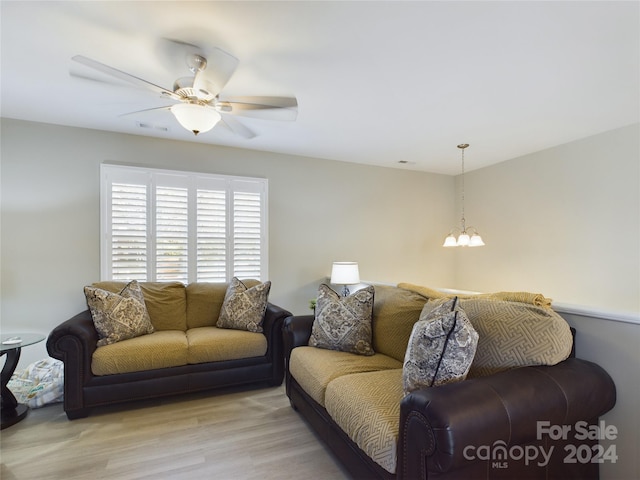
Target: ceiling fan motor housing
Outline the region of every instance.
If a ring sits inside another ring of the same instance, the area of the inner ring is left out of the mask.
[[[181,77],[176,80],[173,87],[174,93],[185,99],[192,99],[205,102],[209,102],[216,97],[208,91],[202,88],[196,89],[194,86],[195,77]]]

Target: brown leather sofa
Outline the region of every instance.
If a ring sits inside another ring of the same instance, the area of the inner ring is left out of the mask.
[[[288,311],[269,303],[264,317],[263,328],[267,346],[265,355],[199,363],[192,363],[164,368],[157,368],[121,373],[96,375],[92,369],[93,358],[97,348],[98,336],[89,310],[83,311],[56,327],[47,338],[47,350],[51,356],[64,362],[64,410],[70,420],[87,416],[91,408],[123,402],[247,384],[265,384],[274,386],[282,383],[284,374],[282,331],[283,320],[290,315]],[[185,288],[187,300],[181,305],[190,311],[207,308],[212,319],[216,318],[224,297],[226,284],[191,284]],[[194,287],[198,289],[190,301],[188,291]],[[162,348],[154,348],[155,355],[161,355]],[[153,323],[153,312],[149,309],[150,315]],[[199,326],[203,329],[216,327]],[[146,284],[141,284],[144,292]],[[238,332],[255,335],[249,332]]]
[[[372,459],[341,427],[314,397],[314,393],[306,391],[291,373],[291,352],[298,347],[308,348],[314,316],[291,316],[284,322],[285,374],[286,392],[293,408],[299,412],[356,479],[499,479],[598,479],[598,463],[566,461],[572,447],[584,445],[591,450],[598,440],[583,440],[580,435],[586,425],[597,424],[598,418],[612,408],[616,401],[616,388],[610,376],[596,364],[572,356],[554,366],[526,366],[446,385],[414,391],[400,400],[395,471],[391,472]],[[566,426],[568,433],[565,437],[554,440],[539,425]],[[376,307],[374,307],[373,330],[375,347],[376,323]],[[547,461],[543,460],[542,451],[552,453]],[[359,373],[342,376],[355,379]],[[375,374],[363,373],[373,379]],[[381,392],[388,389],[378,385]]]

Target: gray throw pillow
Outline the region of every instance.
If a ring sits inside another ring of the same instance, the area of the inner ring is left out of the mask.
[[[325,284],[321,284],[319,288],[315,311],[315,317],[309,342],[310,346],[353,353],[363,355],[371,355],[375,353],[372,347],[372,316],[374,296],[374,286],[369,286],[355,292],[347,297],[342,297]]]
[[[86,298],[99,339],[97,343],[98,347],[154,332],[146,307],[142,291],[137,281],[133,280],[122,289],[121,293],[115,293],[92,286],[85,286],[84,291]]]
[[[269,293],[271,285],[270,281],[259,284],[249,288],[235,276],[227,289],[216,326],[220,328],[224,328],[242,330],[258,333],[263,332],[262,324],[267,306]]]
[[[406,351],[403,369],[403,387],[406,394],[417,389],[441,385],[466,379],[475,354],[478,342],[478,335],[465,313],[458,305],[457,298],[436,302],[429,302],[425,305],[419,321],[414,325]]]

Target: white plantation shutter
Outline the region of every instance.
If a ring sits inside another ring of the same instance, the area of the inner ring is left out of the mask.
[[[226,201],[227,195],[224,189],[219,190],[197,189],[197,281],[224,282],[227,278],[227,206]]]
[[[188,190],[184,188],[165,187],[158,184],[156,188],[156,206],[155,210],[156,220],[156,240],[155,244],[156,266],[156,281],[181,281],[188,284],[188,256],[189,236],[188,213]]]
[[[234,191],[233,210],[234,233],[233,238],[233,255],[234,275],[243,278],[258,278],[260,273],[261,255],[260,240],[262,236],[262,222],[260,193],[240,192]]]
[[[133,279],[146,280],[147,272],[146,266],[147,262],[147,189],[145,185],[135,185],[120,183],[113,183],[112,188],[111,251],[113,268],[111,277],[115,280]]]
[[[177,281],[185,283],[196,281],[225,282],[234,277],[267,280],[267,179],[245,178],[118,166],[114,165],[101,165],[101,217],[102,241],[101,246],[102,278],[116,280]]]

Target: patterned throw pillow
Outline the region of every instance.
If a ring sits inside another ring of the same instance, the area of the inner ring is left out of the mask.
[[[137,281],[133,280],[123,288],[119,294],[91,286],[85,286],[84,292],[99,338],[97,346],[102,346],[154,332],[146,307],[142,291]]]
[[[234,276],[226,292],[217,323],[217,327],[249,331],[259,333],[263,332],[262,324],[267,306],[269,292],[271,285],[270,281],[256,285],[253,287],[249,288],[241,281]]]
[[[374,299],[374,286],[369,286],[355,292],[347,297],[342,297],[325,284],[320,284],[311,336],[309,342],[310,346],[364,355],[371,355],[375,353],[372,347],[372,315]]]
[[[478,334],[472,326],[465,313],[458,305],[457,298],[426,303],[420,319],[414,326],[405,355],[405,360],[403,368],[403,385],[405,394],[417,389],[441,385],[466,379],[476,351],[478,340]]]

